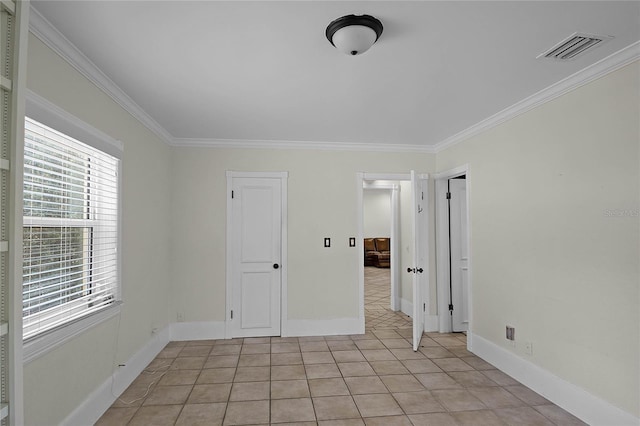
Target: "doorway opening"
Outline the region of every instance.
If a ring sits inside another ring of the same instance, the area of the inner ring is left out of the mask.
[[[365,180],[363,184],[363,211],[364,289],[365,331],[388,329],[403,329],[409,338],[412,325],[408,303],[402,297],[402,284],[403,278],[399,273],[399,267],[402,263],[402,255],[400,249],[407,226],[405,217],[403,222],[403,213],[407,208],[405,195],[408,191],[406,182],[404,194],[402,191],[403,181],[379,180]]]
[[[423,295],[428,294],[428,280],[427,225],[428,175],[412,172],[405,174],[383,174],[357,173],[358,193],[358,247],[360,252],[358,257],[359,285],[359,318],[363,332],[371,329],[365,322],[365,263],[363,211],[365,187],[369,185],[396,185],[399,190],[391,192],[397,194],[398,203],[392,203],[392,211],[397,220],[392,221],[390,245],[390,285],[391,289],[388,308],[390,312],[402,311],[410,321],[412,328],[402,329],[401,333],[393,329],[372,331],[377,335],[383,334],[387,336],[403,337],[412,343],[413,351],[417,350],[423,333],[425,315],[428,315],[427,305],[423,299]]]

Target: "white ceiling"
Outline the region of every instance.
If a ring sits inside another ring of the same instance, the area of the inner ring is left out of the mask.
[[[175,139],[189,138],[231,141],[293,141],[428,146],[435,145],[592,64],[640,40],[640,2],[552,1],[469,1],[256,1],[32,1],[33,7]],[[325,38],[324,30],[332,20],[349,13],[373,15],[382,21],[385,30],[377,43],[364,55],[351,57],[338,52]],[[616,37],[576,60],[563,63],[535,57],[576,31]]]

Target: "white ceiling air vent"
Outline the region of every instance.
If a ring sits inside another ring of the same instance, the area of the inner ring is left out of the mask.
[[[575,33],[563,40],[550,49],[539,55],[535,58],[545,58],[563,61],[573,60],[579,56],[613,38],[610,36],[604,36],[581,33]]]

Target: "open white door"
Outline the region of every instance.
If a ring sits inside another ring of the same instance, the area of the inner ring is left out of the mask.
[[[451,289],[451,309],[452,331],[457,332],[467,331],[469,322],[468,315],[468,279],[467,212],[466,180],[463,178],[449,179],[449,200],[450,258],[451,265],[450,269]]]
[[[413,350],[417,352],[424,329],[424,320],[425,302],[423,299],[423,291],[426,287],[426,281],[428,276],[427,237],[426,239],[427,225],[427,189],[424,178],[416,175],[415,171],[411,171],[411,180],[413,200],[412,230],[412,234],[414,238],[413,245],[413,265],[412,269],[413,277]]]

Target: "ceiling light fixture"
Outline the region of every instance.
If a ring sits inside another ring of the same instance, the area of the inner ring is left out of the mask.
[[[374,17],[369,15],[346,15],[331,22],[326,29],[326,36],[330,43],[339,50],[348,55],[358,55],[364,53],[376,42],[382,33],[383,29],[382,23]]]

